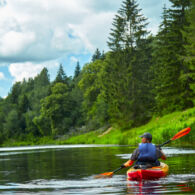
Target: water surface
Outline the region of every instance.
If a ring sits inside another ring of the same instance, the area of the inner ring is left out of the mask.
[[[176,148],[164,148],[164,152],[167,154],[168,158],[166,162],[169,165],[170,171],[168,176],[159,180],[153,181],[132,182],[126,180],[126,169],[122,170],[115,174],[112,178],[106,179],[94,179],[94,176],[100,173],[114,170],[127,160],[132,152],[136,148],[128,146],[116,146],[112,145],[108,146],[104,145],[62,145],[58,146],[46,146],[24,147],[0,148],[0,194],[69,194],[195,194],[195,149],[184,148],[180,149]]]

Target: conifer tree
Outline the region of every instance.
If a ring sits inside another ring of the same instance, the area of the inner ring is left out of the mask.
[[[139,41],[143,38],[147,36],[148,33],[146,29],[148,23],[146,21],[147,19],[140,13],[141,11],[142,10],[138,8],[138,3],[134,0],[124,0],[122,3],[121,7],[118,12],[118,13],[115,17],[113,23],[113,28],[111,28],[111,32],[109,38],[108,45],[112,51],[115,51],[123,49],[133,48],[139,45]]]
[[[108,45],[112,51],[108,56],[106,60],[105,59],[107,66],[104,70],[108,73],[104,78],[105,82],[104,83],[107,96],[108,99],[110,114],[113,121],[120,121],[120,126],[122,125],[127,127],[135,124],[139,125],[138,124],[146,120],[148,114],[146,114],[147,110],[146,104],[148,97],[148,90],[142,91],[142,89],[148,89],[148,73],[150,62],[151,57],[149,53],[150,50],[147,38],[148,33],[146,29],[147,25],[146,19],[140,12],[142,11],[138,8],[138,4],[133,0],[123,0],[122,5],[114,19],[113,26],[108,41]]]
[[[35,87],[39,87],[43,86],[41,87],[48,86],[50,84],[50,80],[48,72],[48,69],[47,68],[43,68],[41,72],[35,77],[34,82]],[[30,79],[28,82],[30,83]]]
[[[79,60],[76,65],[75,71],[74,74],[74,79],[76,79],[79,75],[81,71],[81,70],[79,62]]]
[[[187,43],[185,46],[186,55],[182,56],[184,57],[184,65],[185,65],[187,70],[184,75],[184,79],[189,83],[190,91],[191,89],[191,94],[189,97],[193,102],[194,106],[195,104],[195,1],[193,0],[192,0],[190,6],[190,8],[187,13],[187,21],[189,22],[189,26],[184,29],[183,34],[187,42]]]
[[[63,83],[68,84],[68,78],[64,71],[62,64],[60,64],[57,74],[56,79],[55,77],[54,83]]]
[[[102,55],[98,48],[97,48],[95,52],[92,57],[92,62],[94,62],[96,60],[101,59]]]
[[[173,3],[172,8],[168,10],[164,8],[163,16],[163,20],[161,25],[160,30],[157,36],[157,46],[154,53],[155,57],[156,74],[155,79],[156,85],[155,89],[156,93],[156,99],[157,111],[162,114],[165,114],[177,110],[183,109],[192,105],[191,101],[188,99],[190,91],[188,82],[183,78],[184,72],[187,71],[184,65],[184,62],[181,56],[185,54],[184,46],[186,43],[186,41],[182,35],[182,31],[188,24],[186,17],[186,10],[189,5],[189,1],[182,1],[179,0],[175,1],[170,1]]]

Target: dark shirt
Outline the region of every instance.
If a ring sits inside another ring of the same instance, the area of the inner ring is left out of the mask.
[[[130,158],[130,160],[136,161],[138,159],[139,153],[139,147],[135,149]],[[156,155],[157,159],[162,157],[163,155],[160,149],[156,148]]]

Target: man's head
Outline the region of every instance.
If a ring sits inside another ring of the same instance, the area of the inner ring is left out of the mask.
[[[152,135],[149,133],[147,132],[140,136],[142,138],[142,142],[145,143],[153,141],[152,140]]]

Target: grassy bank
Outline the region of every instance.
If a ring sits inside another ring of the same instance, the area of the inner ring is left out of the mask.
[[[70,137],[69,139],[53,140],[51,137],[35,138],[31,140],[24,141],[20,141],[10,140],[4,143],[2,146],[15,146],[36,145],[59,144],[109,144],[132,145],[137,145],[140,141],[139,135],[143,134],[145,132],[150,132],[153,136],[153,143],[160,144],[168,140],[176,134],[180,130],[187,127],[191,127],[191,132],[187,135],[179,139],[174,141],[168,145],[181,146],[195,146],[195,107],[181,112],[175,112],[171,114],[164,116],[160,118],[153,118],[150,122],[145,125],[127,130],[122,130],[118,128],[110,128],[105,131],[99,130],[76,136]]]
[[[61,143],[72,144],[114,144],[131,145],[135,145],[140,142],[139,135],[143,134],[144,132],[148,132],[152,133],[153,137],[153,142],[157,144],[161,144],[172,137],[180,130],[187,127],[191,127],[191,132],[187,135],[171,143],[172,145],[183,146],[195,146],[195,108],[191,108],[182,112],[175,112],[160,118],[153,118],[148,124],[135,128],[123,131],[119,129],[113,128],[107,132],[102,133],[101,131],[96,131],[90,132],[86,134],[81,135],[72,137],[67,140],[61,141]]]

